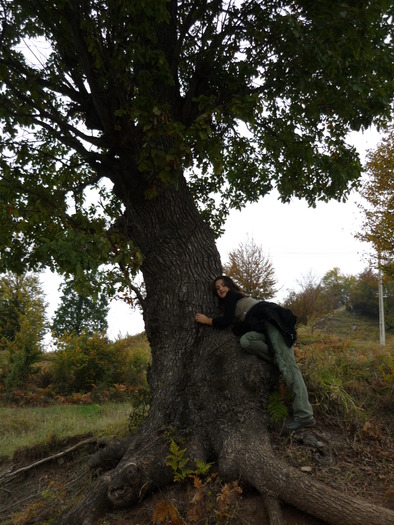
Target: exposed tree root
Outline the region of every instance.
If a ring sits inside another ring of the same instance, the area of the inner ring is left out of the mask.
[[[8,471],[3,474],[0,479],[0,483],[10,481],[15,478],[19,474],[24,473],[45,463],[56,460],[85,445],[97,442],[97,438],[93,437],[88,439],[84,440],[61,452],[47,457],[21,468],[14,471]]]
[[[129,434],[129,436],[122,440],[118,442],[105,447],[100,449],[94,454],[89,458],[88,463],[90,468],[94,469],[99,467],[107,471],[115,467],[124,456],[129,446],[132,441],[133,436]]]
[[[390,525],[394,525],[394,512],[388,509],[370,504],[337,491],[301,472],[273,456],[268,440],[258,432],[251,433],[239,426],[223,442],[223,447],[219,457],[219,473],[225,479],[238,479],[261,492],[269,517],[270,525],[279,525],[283,523],[281,514],[280,501],[285,502],[332,525]],[[93,525],[99,516],[111,508],[130,507],[160,487],[167,485],[173,481],[173,473],[166,463],[168,452],[168,443],[160,432],[154,437],[150,434],[149,439],[144,441],[141,437],[134,440],[134,453],[122,459],[116,468],[102,476],[91,489],[87,498],[71,510],[68,514],[57,521],[57,525],[69,525],[77,523],[84,525]]]
[[[264,504],[267,510],[270,525],[283,525],[283,517],[279,499],[277,497],[267,493],[262,496],[263,498]]]
[[[368,503],[363,500],[349,496],[332,488],[293,468],[273,456],[270,447],[260,441],[256,436],[243,435],[240,429],[236,439],[227,444],[222,456],[224,460],[221,465],[221,474],[229,473],[232,477],[236,472],[242,480],[250,484],[261,492],[267,491],[277,496],[281,500],[332,525],[383,525],[394,525],[394,512],[389,509]],[[247,467],[254,464],[253,470]],[[237,445],[242,442],[242,446]]]

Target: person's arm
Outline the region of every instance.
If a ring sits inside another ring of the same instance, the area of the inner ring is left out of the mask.
[[[225,328],[231,325],[233,321],[235,312],[235,308],[237,300],[239,299],[238,295],[233,292],[228,292],[224,300],[224,312],[222,316],[211,318],[201,313],[196,313],[195,318],[196,322],[207,325],[212,326],[215,328]]]
[[[211,326],[212,326],[212,323],[213,319],[208,317],[205,315],[201,313],[196,313],[195,316],[195,321],[201,324],[205,324]]]

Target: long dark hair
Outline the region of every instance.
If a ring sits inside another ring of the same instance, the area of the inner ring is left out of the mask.
[[[213,294],[217,297],[216,283],[218,280],[222,280],[227,287],[231,290],[238,293],[239,294],[244,295],[240,288],[229,276],[222,275],[217,277],[216,277],[213,282],[212,287]]]

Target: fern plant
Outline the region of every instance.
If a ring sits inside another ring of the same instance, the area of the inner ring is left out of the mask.
[[[193,470],[186,465],[189,463],[189,458],[185,456],[186,452],[186,449],[181,449],[176,442],[172,439],[170,443],[170,452],[166,458],[166,465],[170,467],[174,474],[174,482],[182,482],[192,474]]]
[[[270,395],[267,408],[270,416],[273,421],[277,424],[282,424],[284,420],[288,417],[288,410],[281,395],[280,391],[275,391]]]
[[[237,501],[242,492],[237,482],[227,483],[223,486],[215,473],[209,472],[213,464],[198,460],[194,460],[194,469],[189,466],[190,459],[186,455],[187,448],[181,448],[180,444],[176,442],[173,436],[173,429],[170,429],[168,435],[170,442],[170,450],[165,464],[173,470],[175,482],[184,482],[189,478],[193,480],[194,495],[190,501],[190,506],[185,512],[187,517],[183,518],[179,510],[172,502],[164,500],[159,501],[155,508],[153,519],[154,524],[182,525],[199,523],[220,525],[226,523],[231,523],[236,513],[238,503]],[[183,438],[177,440],[184,444]]]
[[[185,454],[187,449],[181,449],[174,439],[171,439],[170,444],[170,452],[166,458],[166,465],[170,467],[174,474],[174,482],[181,482],[190,477],[197,476],[201,476],[203,477],[207,475],[210,469],[213,464],[204,462],[200,460],[195,460],[195,468],[193,469],[187,466],[190,460]]]

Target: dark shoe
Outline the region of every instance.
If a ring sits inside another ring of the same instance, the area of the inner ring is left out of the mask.
[[[313,427],[316,423],[315,419],[312,417],[304,421],[299,420],[295,420],[291,422],[285,423],[282,428],[281,435],[299,430],[299,429]]]

